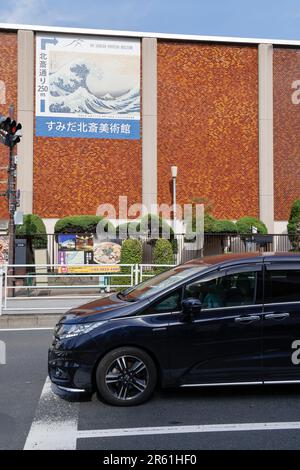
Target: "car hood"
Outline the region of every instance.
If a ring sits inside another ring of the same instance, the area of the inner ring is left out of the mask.
[[[87,323],[107,320],[119,317],[131,315],[144,307],[149,302],[146,300],[134,302],[129,302],[118,299],[117,295],[113,293],[113,295],[92,301],[77,307],[71,309],[64,314],[60,319],[60,323]]]

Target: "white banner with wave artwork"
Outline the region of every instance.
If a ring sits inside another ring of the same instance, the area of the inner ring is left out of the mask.
[[[99,138],[114,139],[140,139],[140,41],[135,39],[105,38],[85,36],[54,35],[37,34],[36,41],[36,135],[52,137]]]

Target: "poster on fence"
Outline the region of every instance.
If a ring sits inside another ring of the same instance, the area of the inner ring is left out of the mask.
[[[60,251],[69,250],[75,250],[76,246],[76,235],[72,234],[61,234],[59,235],[58,236],[58,248]]]
[[[9,240],[8,236],[0,236],[0,265],[2,264],[6,264],[8,263],[9,251]]]
[[[86,273],[95,274],[120,273],[121,244],[121,240],[102,240],[90,235],[70,235],[59,235],[58,240],[58,264],[63,265],[57,270],[61,273]]]

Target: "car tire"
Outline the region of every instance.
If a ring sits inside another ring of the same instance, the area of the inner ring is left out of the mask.
[[[150,398],[155,388],[157,381],[157,372],[156,367],[151,357],[144,351],[140,349],[132,347],[121,347],[108,353],[101,359],[96,370],[96,382],[98,391],[102,399],[111,405],[122,406],[132,406],[141,404]]]

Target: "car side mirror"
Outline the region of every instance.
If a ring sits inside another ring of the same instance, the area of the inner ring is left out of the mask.
[[[202,304],[200,300],[195,298],[188,298],[184,300],[183,300],[181,304],[182,308],[183,318],[192,321],[197,314],[201,312],[202,306]]]

